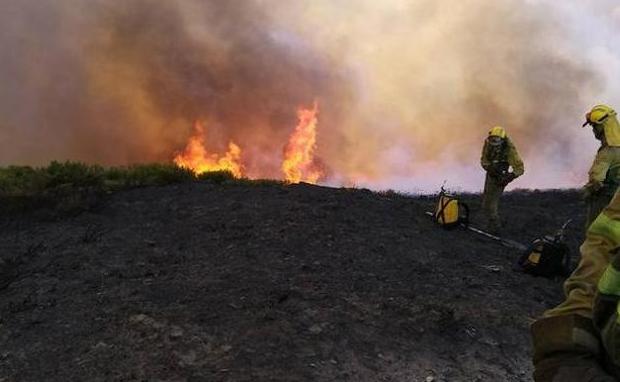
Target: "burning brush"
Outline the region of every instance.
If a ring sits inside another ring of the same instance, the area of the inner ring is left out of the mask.
[[[181,167],[193,170],[197,174],[215,171],[228,171],[238,178],[243,177],[243,167],[241,163],[241,148],[231,141],[228,146],[228,150],[223,156],[213,153],[209,153],[205,147],[205,131],[204,127],[200,122],[196,121],[194,125],[194,133],[190,138],[183,152],[175,156],[174,163]]]
[[[325,175],[315,159],[317,122],[318,104],[315,100],[312,109],[299,108],[297,113],[298,115],[298,123],[284,150],[284,160],[282,164],[282,170],[285,176],[285,181],[293,183],[298,183],[302,181],[309,183],[316,183]]]
[[[285,181],[292,183],[306,182],[311,183],[316,183],[324,178],[324,172],[315,155],[318,119],[318,104],[316,100],[311,108],[300,107],[297,111],[298,122],[283,151],[283,159],[281,167]],[[191,169],[197,174],[214,171],[228,171],[238,178],[246,176],[242,162],[241,148],[233,142],[229,142],[228,151],[223,155],[211,153],[205,148],[205,129],[202,123],[197,121],[194,125],[194,132],[183,151],[175,156],[174,163],[181,167]]]

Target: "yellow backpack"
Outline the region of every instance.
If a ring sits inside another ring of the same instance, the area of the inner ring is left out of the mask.
[[[447,229],[462,225],[468,226],[469,221],[469,208],[465,203],[461,202],[455,197],[446,193],[442,187],[438,200],[434,215],[435,221],[441,226]]]

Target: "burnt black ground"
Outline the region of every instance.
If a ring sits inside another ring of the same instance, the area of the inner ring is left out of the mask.
[[[0,381],[427,381],[531,381],[529,327],[532,319],[561,300],[561,281],[536,278],[511,271],[511,265],[518,253],[461,230],[444,232],[422,213],[433,206],[432,198],[302,185],[217,185],[202,183],[136,189],[107,196],[99,207],[79,215],[52,220],[28,214],[3,220],[0,236],[0,340]],[[526,242],[543,233],[553,232],[569,217],[575,218],[568,241],[576,254],[581,237],[584,207],[575,191],[521,192],[505,195],[502,206],[508,237]],[[471,194],[465,198],[477,209],[479,196]]]

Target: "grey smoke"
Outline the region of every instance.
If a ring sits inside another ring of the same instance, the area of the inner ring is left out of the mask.
[[[196,118],[207,122],[209,150],[222,151],[230,139],[241,146],[251,176],[278,177],[281,151],[296,122],[296,108],[320,100],[318,153],[333,175],[331,183],[430,190],[444,179],[467,189],[477,189],[482,176],[477,164],[481,142],[490,126],[505,126],[525,157],[527,174],[517,185],[531,187],[571,186],[581,183],[597,144],[586,130],[577,128],[585,110],[597,102],[620,102],[617,91],[608,80],[620,66],[610,37],[620,29],[620,10],[609,0],[555,2],[548,0],[383,1],[359,0],[282,1],[278,0],[187,1],[139,0],[112,2],[100,0],[7,0],[0,3],[0,164],[42,164],[53,159],[68,159],[110,164],[167,161],[184,146]]]

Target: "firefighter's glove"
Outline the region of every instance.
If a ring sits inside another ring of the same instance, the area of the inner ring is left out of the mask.
[[[513,181],[516,177],[516,175],[515,174],[511,172],[506,172],[508,173],[505,173],[498,178],[498,183],[504,187],[506,186]]]
[[[488,171],[489,176],[490,176],[495,179],[500,179],[506,174],[495,166],[492,166]]]
[[[531,326],[534,349],[534,382],[613,382],[617,380],[604,371],[601,363],[600,344],[591,320],[585,317],[574,315],[559,316],[544,318],[537,321]]]
[[[507,185],[517,178],[517,177],[513,172],[509,172],[505,175],[504,179],[505,185]]]

